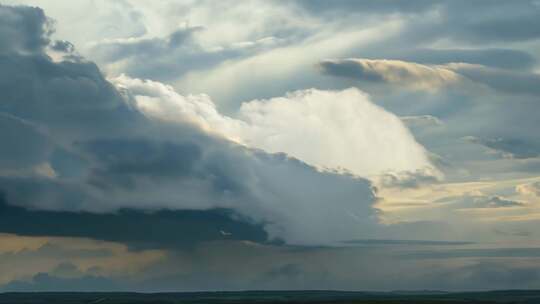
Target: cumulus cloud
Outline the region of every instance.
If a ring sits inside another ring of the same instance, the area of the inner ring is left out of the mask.
[[[194,123],[211,132],[219,134],[248,146],[271,152],[282,152],[322,168],[349,171],[356,175],[367,177],[390,171],[400,171],[431,170],[434,175],[437,171],[430,163],[424,149],[417,143],[398,117],[373,104],[365,93],[353,88],[342,91],[323,91],[314,89],[293,92],[281,97],[264,100],[256,100],[243,103],[235,117],[225,116],[219,113],[210,98],[205,95],[193,95],[183,96],[175,92],[173,88],[153,81],[143,81],[122,76],[112,81],[119,87],[128,89],[133,95],[136,107],[149,116],[167,121],[186,122]]]
[[[239,111],[239,117],[248,123],[249,127],[242,136],[247,144],[270,151],[282,151],[313,164],[329,168],[342,168],[364,177],[380,174],[389,171],[400,171],[429,170],[436,171],[430,163],[423,147],[417,143],[407,129],[396,116],[372,103],[366,94],[356,89],[348,89],[339,92],[312,90],[293,92],[284,97],[247,102],[242,105]]]

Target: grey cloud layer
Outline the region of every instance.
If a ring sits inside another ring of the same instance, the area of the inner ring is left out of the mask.
[[[337,12],[364,14],[387,14],[391,13],[406,14],[420,14],[430,10],[436,10],[442,17],[429,28],[421,29],[424,34],[428,33],[427,37],[431,39],[439,39],[443,34],[452,38],[477,44],[485,42],[502,41],[514,41],[534,39],[540,37],[538,22],[538,15],[540,8],[536,1],[522,1],[515,3],[511,3],[503,1],[468,1],[464,0],[452,1],[433,1],[415,0],[404,3],[397,3],[393,1],[379,1],[375,3],[368,1],[358,1],[342,0],[334,1],[330,4],[324,1],[306,1],[299,1],[299,5],[304,7],[310,12],[316,15],[331,15]],[[436,33],[439,37],[433,37]]]

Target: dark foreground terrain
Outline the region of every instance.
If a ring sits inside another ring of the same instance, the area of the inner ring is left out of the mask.
[[[26,303],[30,304],[45,303],[64,304],[87,303],[113,304],[142,303],[238,303],[367,303],[393,304],[402,303],[426,304],[445,303],[529,303],[540,304],[540,291],[514,291],[473,292],[459,293],[433,292],[395,292],[385,293],[363,292],[313,291],[257,291],[235,292],[204,292],[182,293],[101,293],[97,292],[85,293],[62,292],[44,293],[0,293],[0,304],[13,304]]]

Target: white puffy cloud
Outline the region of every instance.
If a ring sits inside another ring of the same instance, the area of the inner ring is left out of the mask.
[[[183,96],[175,92],[173,88],[153,81],[143,81],[122,76],[113,80],[118,86],[129,89],[134,95],[135,104],[144,114],[168,121],[192,122],[211,132],[219,134],[248,146],[262,149],[269,152],[284,152],[318,167],[351,172],[356,175],[367,177],[389,172],[425,170],[437,175],[436,170],[430,163],[423,147],[417,143],[398,117],[371,102],[368,95],[355,88],[339,91],[326,91],[311,89],[293,92],[281,97],[264,100],[255,100],[243,103],[235,118],[220,114],[208,96],[204,95],[193,95]]]

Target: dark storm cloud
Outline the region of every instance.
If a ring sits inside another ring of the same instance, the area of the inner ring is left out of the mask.
[[[16,117],[6,114],[0,112],[0,135],[2,147],[0,150],[0,168],[13,169],[34,166],[38,164],[52,151],[53,145],[48,137],[34,125]]]
[[[15,51],[25,53],[41,53],[43,49],[49,42],[49,37],[52,32],[51,21],[47,18],[42,10],[38,8],[26,7],[21,6],[15,7],[5,6],[0,4],[0,41],[3,41],[0,45],[0,54],[9,53]]]
[[[31,127],[46,130],[49,139],[47,144],[43,144],[44,135],[38,140],[37,135],[26,137],[11,133],[10,137],[16,135],[20,145],[24,140],[26,147],[39,146],[37,150],[45,150],[47,146],[64,145],[75,140],[79,141],[94,137],[105,132],[111,136],[135,129],[141,118],[123,102],[120,95],[103,77],[95,64],[86,62],[72,62],[66,61],[57,63],[53,62],[44,54],[30,55],[25,55],[18,53],[0,55],[0,90],[2,94],[2,101],[0,105],[0,111],[3,117],[10,116],[14,117]],[[8,120],[4,118],[4,124],[10,123],[12,128],[16,128],[20,123],[13,119]]]
[[[129,110],[119,94],[110,83],[106,81],[95,64],[82,60],[55,62],[45,54],[45,49],[49,44],[50,23],[41,9],[28,7],[14,7],[0,6],[0,13],[8,17],[2,19],[2,31],[10,34],[0,35],[2,50],[0,54],[0,89],[2,96],[0,111],[37,124],[46,124],[47,128],[68,137],[85,135],[92,136],[98,131],[116,132],[126,126],[132,126],[138,115]],[[52,48],[68,47],[65,41],[62,45],[54,44]]]
[[[94,170],[91,183],[105,187],[112,185],[124,186],[128,188],[134,188],[134,178],[143,177],[159,182],[163,178],[174,178],[189,177],[195,173],[194,165],[201,161],[202,154],[201,147],[194,143],[155,142],[142,139],[109,139],[93,141],[84,144],[83,150],[93,155],[100,164],[100,168]]]
[[[23,208],[11,206],[1,201],[0,206],[0,231],[4,232],[30,236],[50,236],[81,237],[125,243],[134,249],[159,248],[179,249],[192,247],[199,242],[217,240],[248,240],[256,242],[263,242],[267,241],[267,235],[260,225],[252,224],[241,219],[229,210],[221,209],[203,211],[187,210],[165,210],[153,212],[148,212],[133,210],[121,210],[112,214],[100,214],[84,212],[43,211],[35,210],[27,210]],[[44,254],[54,249],[50,245],[40,248],[40,254]],[[74,253],[65,254],[63,256],[70,256]],[[81,251],[80,255],[88,255]]]

